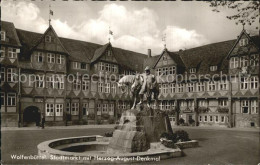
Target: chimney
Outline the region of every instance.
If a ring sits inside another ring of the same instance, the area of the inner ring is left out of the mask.
[[[148,49],[148,58],[152,57],[151,56],[151,49]]]

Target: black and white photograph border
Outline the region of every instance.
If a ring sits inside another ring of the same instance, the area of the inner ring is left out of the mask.
[[[0,58],[1,72],[1,164],[149,164],[236,164],[255,165],[260,163],[260,144],[259,132],[260,125],[259,102],[259,58],[260,50],[259,25],[260,1],[135,1],[39,0],[1,0],[1,54]]]

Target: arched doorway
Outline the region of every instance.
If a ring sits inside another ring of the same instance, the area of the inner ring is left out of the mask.
[[[23,122],[25,126],[39,126],[40,121],[41,117],[39,110],[39,108],[35,106],[31,106],[27,107],[25,110],[24,108],[23,117]]]

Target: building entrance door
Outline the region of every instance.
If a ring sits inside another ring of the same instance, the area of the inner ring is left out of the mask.
[[[24,126],[39,126],[40,124],[41,116],[39,110],[39,108],[35,106],[31,106],[27,107],[24,111],[23,116],[23,120]]]

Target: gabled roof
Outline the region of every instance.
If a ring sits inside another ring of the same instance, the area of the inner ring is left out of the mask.
[[[0,44],[1,42],[1,44],[5,44],[9,45],[16,46],[20,47],[21,45],[20,41],[17,35],[14,24],[10,22],[2,21],[1,22],[1,31],[5,31],[6,35],[4,36],[6,36],[6,40],[4,41],[1,40]]]
[[[58,36],[52,26],[51,24],[41,37],[35,44],[31,49],[30,51],[32,51],[46,38],[44,38],[49,31],[52,31],[60,44],[63,49],[64,50],[59,52],[63,53],[68,54],[68,52],[61,42]]]
[[[82,62],[91,63],[91,61],[96,61],[93,59],[98,59],[106,49],[107,48],[109,44],[103,45],[103,46],[98,44],[82,41],[72,39],[64,38],[59,37],[60,40],[63,46],[65,47],[69,54],[69,60]],[[119,64],[129,69],[135,70],[141,72],[142,72],[143,68],[143,62],[146,55],[139,53],[114,47],[112,47],[112,50],[115,57]],[[21,42],[23,46],[22,53],[25,58],[23,59],[29,59],[30,55],[30,51],[41,38],[42,38],[43,34],[17,29],[16,30]]]
[[[179,54],[172,52],[171,52],[166,49],[165,48],[159,56],[157,60],[153,66],[153,68],[155,68],[157,64],[165,52],[175,61],[178,66],[185,67],[185,66]]]
[[[153,56],[149,57],[147,56],[144,60],[143,68],[144,66],[143,71],[147,65],[148,66],[151,68],[153,68],[153,67],[155,63],[158,59],[160,57],[158,54],[157,56]]]
[[[112,44],[108,43],[99,48],[95,50],[95,52],[93,58],[91,59],[91,63],[92,63],[99,59],[110,45]]]
[[[243,29],[240,34],[233,46],[229,52],[227,56],[227,58],[229,58],[234,49],[237,45],[244,34],[247,38],[248,38],[248,40],[252,42],[255,47],[259,50],[259,45],[260,43],[259,36],[256,36],[250,37],[244,29]]]

